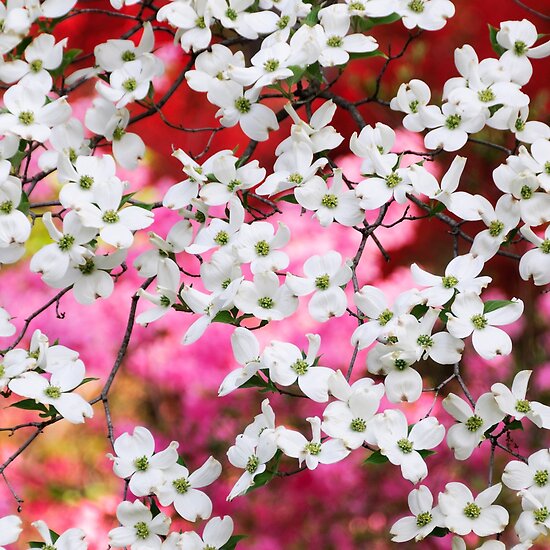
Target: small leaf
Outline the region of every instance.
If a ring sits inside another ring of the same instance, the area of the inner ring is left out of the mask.
[[[278,198],[277,201],[282,201],[294,204],[298,204],[296,197],[295,198],[294,194],[290,194]]]
[[[64,52],[62,62],[60,66],[54,70],[50,71],[53,76],[59,76],[64,74],[65,70],[75,59],[77,57],[81,54],[83,50],[79,49],[71,49]]]
[[[321,5],[313,7],[303,22],[307,25],[312,27],[316,25],[318,22],[318,12],[320,11]]]
[[[389,15],[384,17],[375,17],[363,18],[356,16],[358,18],[354,22],[358,31],[363,32],[367,31],[371,29],[376,26],[394,23],[395,22],[401,19],[401,14],[393,13]]]
[[[20,202],[17,208],[17,209],[23,213],[23,214],[28,215],[30,208],[30,202],[27,194],[23,191],[21,193],[21,197]]]
[[[449,530],[445,528],[441,527],[437,527],[427,536],[441,537],[445,537],[449,532]]]
[[[493,49],[498,56],[501,56],[504,52],[505,54],[506,49],[501,46],[498,42],[496,36],[499,29],[498,29],[494,27],[489,24],[490,41],[493,48]]]
[[[25,399],[15,403],[9,406],[12,407],[17,408],[25,410],[33,410],[40,411],[44,413],[48,413],[48,408],[44,404],[36,402],[34,399]]]
[[[238,542],[243,539],[246,538],[246,535],[235,535],[231,536],[227,543],[223,545],[220,549],[221,550],[233,550],[235,549]]]
[[[297,83],[302,79],[306,69],[305,67],[295,66],[289,66],[288,68],[293,72],[293,76],[286,79],[286,82],[290,85],[292,85]]]
[[[516,419],[511,422],[507,424],[506,423],[506,428],[511,431],[514,430],[522,430],[524,429],[521,421]]]
[[[229,311],[219,311],[215,316],[212,321],[212,322],[216,322],[230,324],[235,324],[235,320]]]
[[[489,313],[515,303],[514,301],[506,300],[491,300],[484,303],[484,309],[483,313]]]
[[[379,49],[369,52],[354,52],[349,54],[351,60],[366,58],[377,57],[382,57],[386,59],[389,57]]]
[[[437,452],[429,449],[423,449],[416,451],[424,458],[425,458],[434,454]]]
[[[365,458],[364,464],[381,464],[389,462],[388,458],[386,456],[382,455],[380,451],[374,451],[366,460]]]
[[[427,305],[422,304],[418,304],[412,309],[410,313],[417,319],[419,319],[425,315],[425,314],[428,310],[429,309]]]

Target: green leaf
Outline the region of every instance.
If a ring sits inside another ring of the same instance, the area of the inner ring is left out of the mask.
[[[506,423],[506,428],[511,431],[514,430],[522,430],[524,429],[521,421],[516,419],[511,422],[507,424]]]
[[[121,201],[119,207],[120,208],[130,200],[136,193],[137,192],[133,192],[122,196]]]
[[[307,67],[307,74],[310,78],[318,81],[322,81],[323,80],[323,76],[321,72],[321,68],[319,63],[317,62]]]
[[[432,217],[444,211],[446,207],[444,203],[440,202],[436,202],[431,208],[429,212],[429,216]]]
[[[161,513],[161,511],[158,506],[154,498],[151,498],[150,503],[150,510],[153,516],[154,517],[155,517]]]
[[[246,538],[246,535],[235,535],[231,536],[227,543],[223,545],[220,549],[221,550],[233,550],[235,549],[238,542],[244,538]]]
[[[282,201],[294,204],[298,204],[297,200],[293,193],[278,198],[277,201],[277,202]]]
[[[93,377],[86,377],[88,378],[84,378],[80,384],[73,389],[75,389],[80,387],[81,386],[90,382],[99,380],[99,378]]]
[[[263,486],[270,482],[275,476],[278,470],[278,465],[282,455],[282,451],[279,450],[278,449],[273,459],[268,463],[266,471],[262,472],[262,473],[255,476],[253,485],[246,491],[246,494]]]
[[[423,317],[428,310],[429,309],[427,305],[421,304],[419,304],[414,307],[413,308],[410,313],[417,319],[419,319]]]
[[[349,55],[351,60],[366,58],[375,57],[382,57],[386,59],[389,57],[379,49],[369,52],[360,52],[350,53]]]
[[[34,399],[25,399],[15,403],[9,406],[12,407],[17,408],[25,410],[32,410],[39,411],[44,413],[48,413],[48,408],[44,404],[36,402]]]
[[[389,462],[388,458],[386,456],[382,455],[380,451],[374,451],[366,460],[365,458],[364,464],[381,464]]]
[[[449,530],[445,528],[441,527],[436,527],[428,536],[440,537],[445,537],[449,532]]]
[[[307,25],[312,27],[316,25],[319,21],[318,16],[318,12],[320,11],[321,7],[320,5],[313,7],[303,22]]]
[[[507,50],[501,46],[498,42],[496,36],[499,29],[498,29],[494,27],[489,24],[490,41],[493,48],[493,49],[498,56],[500,56]]]
[[[230,324],[235,324],[235,320],[229,311],[219,311],[215,316],[212,321],[212,322],[216,322]]]
[[[425,458],[434,454],[437,452],[432,450],[426,449],[416,451],[424,458]]]
[[[489,313],[515,303],[514,301],[506,300],[490,300],[484,303],[484,309],[483,313]]]
[[[153,207],[153,204],[150,204],[139,201],[134,200],[132,203],[133,206],[138,206],[136,207],[142,208],[149,211],[152,211]]]
[[[358,31],[363,32],[367,31],[371,29],[376,26],[390,24],[397,21],[401,19],[401,15],[394,13],[387,16],[375,18],[376,17],[362,18],[355,15],[352,19],[357,26],[356,27]],[[355,21],[356,16],[358,21]]]
[[[75,59],[77,57],[81,54],[83,50],[79,49],[71,49],[64,52],[62,62],[60,66],[54,70],[50,71],[53,76],[59,76],[63,74],[65,70]]]
[[[286,79],[286,82],[290,85],[292,85],[297,83],[303,78],[305,71],[306,73],[306,69],[305,67],[295,66],[289,66],[288,68],[293,72],[293,76]]]
[[[25,192],[26,191],[22,191],[21,194],[21,199],[17,209],[21,211],[23,214],[28,215],[30,208],[30,202],[28,196]]]

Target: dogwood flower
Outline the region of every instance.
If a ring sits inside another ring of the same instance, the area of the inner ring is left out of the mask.
[[[175,464],[171,467],[164,470],[164,482],[156,491],[160,504],[165,507],[173,504],[176,511],[180,516],[189,521],[197,521],[197,519],[208,519],[212,512],[212,502],[206,494],[198,490],[211,484],[218,478],[222,470],[221,464],[211,456],[200,468],[190,474],[187,468],[179,464]]]
[[[550,407],[541,403],[534,401],[527,401],[526,396],[529,381],[532,371],[528,370],[523,370],[516,374],[512,383],[511,389],[501,383],[496,383],[491,386],[491,390],[501,410],[506,414],[521,421],[522,418],[526,417],[534,423],[537,427],[546,429],[550,428]]]
[[[515,531],[521,541],[530,544],[541,535],[548,535],[550,528],[550,494],[548,491],[540,492],[536,495],[527,490],[523,490],[517,494],[522,497],[522,505],[523,511],[520,515],[515,525]]]
[[[431,31],[439,30],[444,27],[448,19],[454,16],[455,12],[454,4],[449,0],[397,0],[397,6],[395,11],[402,16],[402,22],[407,29],[412,29],[415,27]]]
[[[82,203],[75,207],[75,212],[77,212],[84,226],[97,229],[101,238],[107,243],[119,248],[128,248],[132,245],[134,238],[132,231],[146,228],[153,223],[154,214],[149,210],[136,206],[131,206],[120,208],[123,191],[123,185],[111,181],[111,184],[98,187],[95,197],[95,204],[89,203]]]
[[[433,507],[433,497],[431,492],[428,487],[421,485],[416,489],[413,489],[408,496],[408,503],[412,516],[407,516],[400,519],[392,525],[390,532],[393,535],[392,542],[406,542],[413,539],[417,542],[426,538],[434,529],[442,524],[443,518],[438,506]]]
[[[132,435],[126,432],[117,438],[114,443],[115,456],[108,452],[107,457],[113,461],[113,471],[119,478],[130,478],[129,489],[136,497],[145,496],[159,489],[164,481],[164,471],[174,466],[178,459],[177,449],[179,445],[177,441],[172,441],[167,448],[155,454],[155,441],[150,431],[146,428],[138,426],[134,428]]]
[[[53,542],[50,530],[47,525],[43,520],[39,520],[32,523],[32,526],[35,527],[40,534],[45,544],[44,547],[54,550],[86,550],[88,547],[88,543],[84,540],[86,535],[82,529],[76,528],[70,529],[59,535],[55,542]]]
[[[407,113],[402,122],[404,127],[409,131],[420,132],[424,130],[425,126],[422,120],[422,111],[425,109],[437,109],[437,106],[428,106],[431,96],[431,92],[429,86],[421,80],[414,79],[409,82],[401,84],[396,95],[390,102],[390,109]]]
[[[258,341],[252,332],[243,327],[237,327],[231,337],[231,342],[234,358],[242,366],[232,371],[225,377],[220,386],[218,392],[218,396],[222,397],[233,391],[252,378],[263,365],[263,360],[260,355],[260,347]]]
[[[291,343],[272,341],[265,349],[263,355],[264,364],[269,368],[271,378],[274,382],[283,386],[289,386],[296,382],[304,394],[316,402],[328,402],[328,380],[335,373],[331,368],[314,365],[321,342],[320,335],[306,334],[309,343],[307,355],[304,357],[300,349]]]
[[[4,550],[3,546],[9,544],[15,543],[18,539],[20,534],[23,530],[21,526],[22,522],[19,516],[13,515],[8,515],[0,518],[0,547]]]
[[[355,190],[356,194],[359,200],[360,207],[365,210],[373,210],[380,207],[394,197],[396,202],[403,204],[408,200],[406,194],[413,191],[413,185],[410,176],[410,170],[407,168],[400,168],[393,170],[385,164],[381,163],[376,170],[376,174],[382,177],[373,177],[360,181]]]
[[[77,265],[85,265],[87,250],[83,245],[92,240],[96,235],[96,229],[83,226],[79,215],[74,211],[68,211],[63,220],[63,232],[59,231],[53,222],[51,212],[46,212],[42,218],[44,224],[50,236],[55,242],[40,249],[31,259],[30,270],[36,273],[41,273],[44,281],[60,279],[65,276],[72,260]]]
[[[50,136],[52,127],[67,121],[71,114],[71,108],[64,97],[49,101],[44,91],[37,87],[30,87],[22,84],[18,84],[9,87],[4,94],[3,98],[6,111],[0,114],[0,130],[2,134],[10,133],[27,140],[32,140],[44,143]]]
[[[354,191],[347,188],[343,181],[343,175],[341,169],[335,169],[331,187],[320,177],[315,177],[296,188],[294,192],[297,202],[306,209],[316,212],[313,217],[318,219],[322,227],[328,227],[334,220],[342,225],[352,227],[360,223],[365,216],[360,207],[360,203]]]
[[[527,459],[527,463],[517,460],[510,461],[505,467],[502,476],[503,483],[509,488],[517,491],[526,490],[533,494],[548,493],[550,478],[550,449],[542,449],[530,455]]]
[[[484,359],[491,359],[499,355],[507,355],[511,353],[512,345],[510,336],[497,326],[513,323],[522,315],[524,306],[522,301],[514,298],[506,306],[490,311],[485,311],[484,303],[478,295],[472,292],[458,294],[451,307],[452,314],[448,313],[447,329],[449,333],[457,338],[464,338],[472,334],[472,343],[477,353]]]
[[[337,251],[330,251],[326,254],[312,256],[304,263],[303,270],[306,277],[300,277],[287,272],[286,279],[286,284],[295,295],[302,296],[315,292],[308,305],[309,314],[318,322],[324,322],[333,317],[338,317],[344,314],[347,306],[347,299],[344,291],[341,287],[345,286],[352,277],[352,270],[346,262],[342,263],[342,256]]]
[[[242,282],[234,299],[235,306],[245,313],[250,313],[258,319],[273,320],[280,320],[290,316],[295,312],[298,306],[298,300],[286,284],[280,285],[277,274],[269,271],[254,274],[254,281],[244,281]]]
[[[172,520],[162,512],[153,517],[152,513],[141,501],[137,500],[133,502],[123,501],[117,507],[116,515],[121,525],[109,531],[109,542],[111,546],[120,548],[129,546],[133,550],[160,550],[162,542],[160,536],[167,536],[169,529]]]
[[[444,525],[452,532],[462,536],[472,532],[479,536],[485,536],[502,532],[508,523],[509,515],[506,509],[501,506],[492,504],[501,491],[502,485],[499,483],[484,490],[475,498],[469,488],[458,482],[451,482],[446,485],[444,492],[440,493],[438,498],[439,508],[444,517]]]
[[[220,22],[223,27],[227,29],[232,29],[242,37],[250,39],[257,39],[260,34],[268,34],[276,30],[276,26],[278,19],[277,15],[273,12],[265,10],[257,12],[245,11],[252,6],[254,0],[210,0],[210,6],[213,14]]]
[[[313,439],[309,440],[300,433],[286,428],[280,431],[277,441],[278,445],[285,455],[298,459],[300,467],[304,461],[308,469],[312,470],[316,469],[319,464],[331,464],[343,460],[350,452],[339,439],[330,439],[321,443],[321,420],[317,417],[310,417],[306,419],[311,425]]]
[[[359,448],[366,441],[368,426],[378,409],[384,393],[383,384],[374,384],[373,379],[363,378],[350,387],[341,374],[336,373],[329,381],[329,388],[331,392],[338,400],[330,403],[325,409],[323,416],[322,430],[331,437],[341,439],[346,447],[351,450]]]
[[[484,260],[479,256],[475,257],[471,254],[466,254],[452,259],[445,269],[445,274],[443,277],[434,275],[423,270],[414,262],[411,266],[411,272],[416,283],[423,286],[428,287],[419,293],[426,300],[426,304],[433,307],[441,306],[450,300],[455,295],[455,290],[460,293],[473,292],[479,295],[483,289],[491,282],[492,278],[487,276],[479,277],[478,276],[484,266]]]
[[[81,384],[85,375],[85,366],[80,360],[67,368],[57,369],[53,372],[49,380],[35,371],[28,371],[11,380],[8,386],[14,393],[34,400],[45,405],[52,405],[62,417],[75,424],[84,423],[85,418],[93,418],[93,408],[81,395],[71,392]]]
[[[447,444],[454,453],[456,460],[465,460],[470,457],[473,451],[485,438],[485,432],[504,418],[505,414],[499,407],[492,393],[486,393],[479,397],[473,410],[466,401],[451,392],[442,402],[443,408],[459,422],[449,428],[447,434]]]
[[[396,409],[388,409],[375,417],[370,424],[367,440],[370,444],[375,444],[379,449],[381,454],[387,457],[392,464],[400,466],[403,477],[415,484],[424,479],[428,473],[427,467],[421,455],[418,451],[432,449],[440,444],[445,436],[445,428],[433,417],[424,418],[415,424],[409,432],[407,420],[403,412]]]
[[[521,257],[519,268],[519,272],[522,279],[527,281],[533,279],[534,285],[541,286],[550,283],[550,226],[546,228],[544,239],[535,234],[531,228],[527,226],[522,226],[520,230],[523,236],[529,241],[537,247],[528,251]]]
[[[228,542],[231,537],[234,528],[233,519],[229,516],[222,517],[214,517],[205,525],[202,538],[196,532],[184,532],[181,536],[181,545],[177,548],[184,548],[190,550],[219,550]]]

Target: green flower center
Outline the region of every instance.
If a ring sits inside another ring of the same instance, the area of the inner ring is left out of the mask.
[[[202,211],[198,210],[195,213],[195,220],[200,223],[203,224],[206,220],[206,216]]]
[[[402,181],[402,177],[397,174],[396,172],[393,172],[385,178],[386,184],[388,188],[394,188]]]
[[[321,202],[321,204],[325,207],[329,209],[333,209],[337,207],[338,205],[338,198],[336,195],[332,194],[326,194],[322,197]]]
[[[283,15],[279,20],[277,24],[277,27],[281,30],[287,27],[288,24],[290,20],[290,17],[286,15]]]
[[[416,114],[418,111],[419,100],[414,100],[409,103],[409,107],[411,111],[411,113]]]
[[[226,245],[229,241],[229,236],[227,232],[222,230],[218,232],[214,238],[214,242],[220,246],[222,246]]]
[[[480,516],[481,512],[481,508],[477,505],[474,503],[468,503],[464,509],[463,512],[465,516],[471,519],[476,519]]]
[[[457,129],[460,126],[461,122],[461,115],[455,114],[448,116],[445,121],[445,125],[448,129],[453,130]]]
[[[540,508],[533,511],[533,515],[534,517],[536,522],[541,523],[545,522],[548,518],[550,516],[550,512],[546,506]]]
[[[416,525],[419,527],[423,527],[431,523],[432,519],[432,515],[430,512],[426,511],[416,516]]]
[[[525,120],[524,122],[521,118],[517,118],[515,122],[515,127],[516,131],[523,131],[525,128]]]
[[[162,295],[159,301],[161,306],[165,307],[169,307],[171,304],[171,299],[165,295]]]
[[[520,194],[522,198],[527,200],[531,198],[533,194],[533,190],[527,185],[525,185],[521,187]]]
[[[498,220],[497,220],[490,222],[489,228],[489,232],[492,237],[496,237],[500,235],[504,229],[504,223]]]
[[[302,183],[304,178],[303,177],[300,173],[295,172],[295,173],[290,174],[288,178],[288,182],[291,183],[298,185]]]
[[[544,254],[550,254],[550,239],[546,239],[541,243],[540,248]]]
[[[34,114],[33,112],[29,111],[24,111],[20,113],[18,118],[21,123],[22,124],[27,126],[33,124],[35,119]]]
[[[319,455],[321,451],[321,444],[319,443],[310,442],[308,443],[307,443],[304,449],[306,453],[315,456]]]
[[[1,203],[0,204],[0,212],[5,215],[6,215],[10,214],[13,210],[13,202],[8,200]]]
[[[550,175],[550,161],[547,161],[544,166],[544,171],[545,173]]]
[[[472,315],[471,321],[475,328],[475,329],[480,330],[485,329],[488,323],[486,316],[485,316],[481,314],[477,314],[473,316]]]
[[[521,56],[525,54],[528,48],[525,42],[519,40],[514,43],[514,52],[517,56]]]
[[[118,222],[120,218],[117,212],[113,210],[108,210],[103,214],[102,219],[105,223],[113,224]]]
[[[365,5],[360,2],[351,2],[348,7],[349,11],[364,11],[365,9]]]
[[[417,344],[423,348],[426,349],[432,347],[434,343],[434,341],[432,337],[426,334],[422,334],[424,335],[420,335],[417,339]]]
[[[6,370],[3,364],[0,364],[0,378],[3,378],[5,374]]]
[[[94,262],[92,258],[87,258],[84,264],[78,266],[78,268],[83,275],[89,275],[94,272],[96,267]]]
[[[244,97],[240,97],[235,100],[235,107],[240,113],[244,114],[248,113],[251,109],[251,101]]]
[[[384,309],[378,317],[378,321],[381,326],[384,326],[393,318],[394,314],[391,310],[387,309]]]
[[[51,545],[43,545],[41,548],[41,550],[57,550],[55,546]]]
[[[66,234],[61,237],[57,243],[60,250],[64,252],[69,250],[73,245],[75,241],[75,237],[69,234]]]
[[[394,362],[394,366],[397,370],[401,371],[405,369],[408,365],[406,361],[402,359],[396,359]]]
[[[113,141],[120,141],[125,134],[126,132],[123,128],[119,127],[117,127],[113,132]]]
[[[483,424],[483,419],[479,416],[475,414],[474,415],[470,417],[466,420],[465,425],[468,430],[472,432],[475,432],[481,428]]]
[[[398,448],[405,454],[410,454],[413,450],[413,445],[407,438],[403,438],[399,440],[398,439],[397,444]]]
[[[326,45],[330,47],[337,48],[341,47],[343,45],[343,41],[342,37],[338,36],[332,36],[327,39]]]
[[[264,64],[264,70],[267,72],[272,72],[276,71],[279,67],[280,64],[279,60],[275,59],[268,59]]]
[[[229,278],[225,280],[221,283],[222,290],[223,289],[227,289],[227,287],[231,284],[232,280]]]
[[[516,403],[515,408],[517,412],[525,414],[531,411],[531,407],[529,401],[525,400],[518,400]]]
[[[255,245],[255,251],[258,256],[260,256],[264,257],[270,254],[270,247],[269,243],[264,240],[260,240],[262,241],[258,241]]]
[[[393,335],[391,335],[387,337],[386,344],[390,345],[395,344],[399,341],[398,340],[397,336]]]
[[[87,190],[91,188],[94,182],[94,178],[88,175],[82,175],[79,180],[79,184],[80,188]]]
[[[451,275],[449,276],[444,276],[442,279],[442,284],[444,288],[449,289],[455,287],[458,283],[459,282],[457,278]]]
[[[145,471],[147,470],[149,466],[149,462],[148,457],[144,455],[144,456],[141,457],[136,459],[135,458],[134,465],[138,471]]]
[[[489,88],[486,89],[478,92],[478,98],[480,101],[485,103],[493,101],[496,97],[493,91]]]
[[[136,56],[134,52],[129,50],[127,50],[123,52],[121,56],[122,61],[127,62],[128,62],[132,61],[136,59]]]
[[[143,521],[135,524],[134,527],[136,535],[139,539],[144,539],[148,538],[150,533],[148,525],[144,522]]]
[[[316,277],[315,281],[315,285],[317,289],[322,290],[326,290],[329,288],[330,284],[330,278],[328,274],[325,274],[320,276]]]
[[[37,73],[42,69],[43,65],[43,61],[38,59],[33,61],[30,64],[30,68],[31,72]]]
[[[411,0],[413,1],[409,2],[408,6],[410,10],[416,13],[422,13],[425,9],[423,0]]]
[[[44,390],[44,394],[48,397],[52,399],[56,399],[60,398],[62,392],[61,391],[60,387],[54,386],[49,386]]]
[[[245,468],[245,470],[252,474],[258,469],[259,464],[259,460],[257,456],[253,455],[248,458]]]
[[[366,429],[366,422],[364,419],[360,418],[357,418],[353,419],[350,425],[351,430],[357,432],[364,432]]]
[[[548,482],[549,477],[549,473],[548,470],[537,470],[533,478],[536,484],[540,487],[541,487],[545,486]]]
[[[227,185],[227,187],[230,192],[232,192],[242,184],[242,183],[240,180],[234,179],[235,180],[231,180]]]
[[[261,308],[266,309],[272,309],[274,305],[274,300],[270,297],[263,297],[259,299],[258,300],[258,304]]]
[[[137,88],[137,82],[135,78],[131,77],[127,79],[122,83],[122,88],[128,92],[132,92],[136,90]]]
[[[206,25],[205,20],[203,16],[199,16],[195,21],[195,25],[200,29],[205,29],[206,27]]]
[[[228,8],[225,13],[226,17],[230,20],[232,21],[236,21],[238,17],[238,13],[233,9],[232,8]]]
[[[291,367],[299,376],[306,374],[309,368],[308,362],[303,359],[300,359],[291,365]]]
[[[177,479],[172,482],[172,484],[177,493],[182,494],[186,493],[191,486],[190,482],[185,478],[183,477]]]

